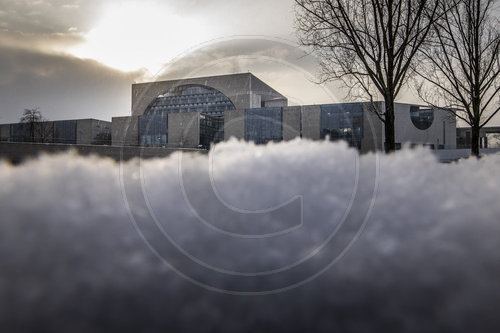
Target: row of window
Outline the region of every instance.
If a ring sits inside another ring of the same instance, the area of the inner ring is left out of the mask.
[[[141,116],[139,116],[139,122],[138,126],[139,134],[139,144],[142,146],[157,147],[165,146],[168,142],[168,114],[164,112],[156,112]],[[212,116],[205,114],[200,114],[200,125],[199,140],[201,147],[208,149],[212,143],[223,141],[224,137],[224,121],[223,117]]]
[[[7,140],[14,142],[56,143],[63,144],[77,144],[77,120],[64,120],[60,121],[48,121],[32,123],[20,123],[10,124],[10,136]],[[83,139],[84,143],[89,143],[95,145],[111,145],[111,133],[109,125],[98,125],[92,128],[91,136],[91,140]]]
[[[171,107],[163,106],[153,106],[149,109],[147,113],[162,111],[169,113],[195,112],[200,112],[198,113],[207,112],[221,112],[234,109],[232,105],[222,105],[210,106],[206,105],[194,107],[186,107],[182,105],[175,106],[169,106]]]
[[[167,113],[197,112],[219,117],[223,119],[224,111],[235,109],[232,103],[226,96],[212,88],[191,85],[177,87],[165,94],[158,97],[146,111],[144,115],[162,113],[165,118],[160,123],[163,127]],[[320,137],[324,139],[328,138],[333,141],[338,140],[343,140],[353,147],[361,148],[361,141],[363,137],[363,103],[349,103],[347,104],[333,104],[321,105],[320,126]],[[245,110],[245,139],[259,143],[266,143],[270,141],[281,141],[283,137],[283,128],[282,124],[283,112],[281,107],[262,108],[250,109]],[[411,106],[410,112],[411,121],[418,129],[425,130],[431,126],[433,119],[432,109]],[[166,133],[157,133],[154,125],[150,130],[142,130],[143,136],[140,140],[150,145],[159,145],[167,143],[163,137]],[[200,133],[209,140],[213,140],[214,133],[221,131],[222,126],[214,128],[209,120],[200,119]],[[147,122],[154,122],[153,118],[148,118]]]
[[[155,106],[162,105],[166,105],[189,104],[195,104],[199,103],[208,104],[214,104],[218,103],[231,104],[231,102],[226,98],[222,96],[206,97],[208,96],[193,98],[190,96],[184,97],[159,97],[155,100],[154,104]]]
[[[206,114],[200,114],[200,139],[199,143],[202,148],[209,149],[211,144],[220,142],[224,140],[224,117],[211,116]]]
[[[200,86],[194,86],[180,86],[173,89],[167,93],[156,98],[146,110],[145,115],[151,112],[164,111],[169,113],[186,112],[222,112],[228,110],[233,110],[234,106],[228,97],[214,89]]]
[[[21,123],[11,124],[10,129],[10,137],[12,142],[28,142],[57,143],[76,144],[77,138],[77,120],[67,120],[65,121],[41,122],[32,124],[26,123]]]
[[[321,109],[320,128],[321,138],[324,139],[328,137],[331,141],[340,140],[347,141],[350,146],[354,147],[361,148],[361,140],[363,136],[363,111],[362,104],[335,105],[322,105]],[[271,141],[281,141],[283,138],[283,110],[279,107],[272,108],[247,109],[245,112],[245,139],[260,144],[264,144]]]

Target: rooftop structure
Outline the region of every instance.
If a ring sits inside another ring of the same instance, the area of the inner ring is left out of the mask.
[[[251,73],[241,73],[226,75],[192,78],[134,84],[132,86],[132,116],[138,116],[146,114],[152,111],[164,111],[168,113],[185,112],[204,112],[209,114],[216,115],[226,110],[252,108],[271,106],[287,106],[287,98],[259,79]]]

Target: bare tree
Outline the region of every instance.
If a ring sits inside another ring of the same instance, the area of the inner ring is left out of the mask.
[[[47,122],[47,121],[42,115],[38,108],[34,108],[30,109],[25,109],[21,118],[20,117],[20,122],[25,124],[29,133],[29,138],[31,142],[46,142],[50,137],[52,133],[53,129],[52,123]]]
[[[491,16],[495,0],[451,0],[447,2],[441,2],[445,13],[442,20],[436,21],[433,26],[432,36],[427,46],[421,49],[422,60],[417,68],[417,72],[422,79],[418,86],[419,95],[430,104],[446,106],[448,110],[471,126],[471,154],[479,156],[480,129],[486,125],[500,110],[500,62],[499,57],[500,39],[498,19]]]
[[[296,0],[296,25],[300,43],[305,46],[310,47],[317,53],[320,59],[322,81],[339,80],[349,89],[349,97],[364,97],[373,102],[375,98],[383,98],[385,102],[385,109],[381,110],[373,104],[373,110],[385,126],[385,151],[390,152],[395,151],[394,102],[411,73],[411,66],[417,52],[425,40],[431,28],[431,24],[438,15],[439,6],[436,1],[424,0]]]

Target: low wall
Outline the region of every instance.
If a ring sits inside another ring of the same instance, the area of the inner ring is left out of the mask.
[[[0,142],[0,159],[5,159],[10,161],[15,164],[19,163],[26,159],[35,157],[42,153],[53,154],[73,150],[82,155],[95,155],[112,158],[117,161],[122,160],[128,160],[135,157],[149,158],[164,157],[176,151],[188,151],[205,153],[205,150],[182,148],[184,149],[176,148],[144,147],[99,146],[97,145],[76,145],[54,144],[32,143],[22,143]]]
[[[471,153],[471,149],[446,149],[442,150],[432,150],[435,156],[442,162],[449,162],[458,160],[464,158],[470,157]],[[480,149],[480,155],[496,154],[500,154],[500,148],[488,148],[486,149]]]
[[[82,155],[90,155],[94,154],[99,156],[112,158],[117,161],[122,160],[128,160],[135,157],[141,157],[146,159],[167,156],[173,152],[178,151],[207,153],[207,150],[188,148],[170,148],[150,147],[128,146],[123,147],[119,146],[79,145],[32,143],[22,143],[0,142],[0,159],[5,159],[17,164],[28,158],[32,158],[37,156],[41,153],[53,154],[73,150]],[[432,150],[433,154],[442,162],[450,162],[470,157],[470,149],[446,149],[444,150]],[[480,149],[481,155],[496,154],[500,154],[500,148]]]

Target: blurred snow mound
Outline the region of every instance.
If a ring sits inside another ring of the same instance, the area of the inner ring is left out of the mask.
[[[500,332],[500,320],[497,315],[500,304],[500,178],[500,155],[440,165],[428,150],[404,150],[389,156],[369,154],[361,156],[342,143],[295,141],[263,146],[235,141],[220,144],[208,155],[174,153],[170,158],[120,163],[94,157],[81,157],[70,153],[39,158],[15,167],[5,162],[0,163],[0,330],[4,332],[115,332],[215,331],[436,332]],[[330,268],[309,282],[276,294],[247,296],[226,294],[211,290],[272,290],[314,275],[330,262],[329,251],[321,247],[332,235],[348,249]],[[356,229],[344,231],[341,227],[362,216],[369,218]],[[269,280],[257,279],[253,274],[270,275]],[[369,209],[362,213],[353,202]]]

